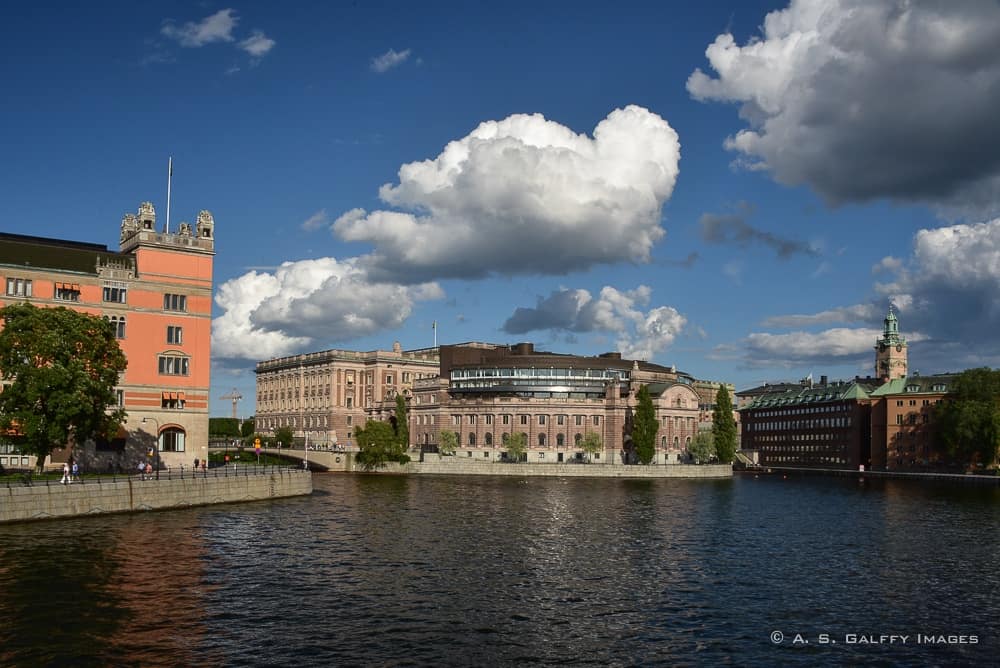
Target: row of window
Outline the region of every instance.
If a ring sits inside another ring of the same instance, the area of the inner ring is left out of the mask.
[[[810,415],[824,413],[844,411],[846,407],[841,404],[826,404],[803,408],[785,409],[781,410],[755,411],[751,415],[758,417],[781,417],[793,415]]]
[[[475,425],[479,416],[472,414],[464,416],[464,422],[471,425]],[[463,415],[451,415],[453,427],[463,424]],[[555,415],[557,425],[562,426],[568,421],[569,415]],[[499,416],[502,424],[507,425],[511,424],[513,416],[509,414],[504,414]],[[529,424],[530,415],[523,414],[518,416],[520,425],[525,425]],[[540,414],[536,416],[538,425],[545,425],[549,416],[544,414]],[[575,422],[576,426],[582,426],[587,417],[583,415],[574,415]],[[494,416],[489,414],[482,416],[486,425],[492,425],[494,422]],[[594,426],[600,426],[600,416],[595,415],[590,418]]]
[[[912,407],[917,405],[917,400],[913,399],[908,400],[908,405]],[[928,399],[923,399],[921,405],[923,406],[927,406],[931,404],[931,401]],[[904,407],[904,400],[897,400],[896,405],[898,407]],[[936,400],[932,403],[937,404],[940,400]]]
[[[7,277],[6,282],[6,296],[29,298],[33,296],[33,280],[14,277]],[[127,303],[127,286],[117,283],[102,286],[102,301],[106,302],[123,304]],[[80,298],[80,286],[75,284],[55,283],[53,295],[56,300],[78,302]],[[169,311],[187,312],[186,295],[164,294],[163,309]]]
[[[566,435],[558,432],[555,437],[555,447],[564,447],[566,443]],[[466,444],[474,448],[477,444],[477,433],[469,432],[466,438]],[[541,433],[537,435],[537,447],[544,447],[548,446],[548,438],[546,434]],[[491,448],[494,444],[494,435],[488,432],[483,435],[484,445]],[[583,438],[583,434],[577,432],[573,438],[575,446],[579,447]],[[664,449],[668,448],[668,438],[664,435],[660,440],[660,446]],[[673,449],[680,449],[680,438],[675,436],[672,441]],[[506,444],[510,435],[505,431],[501,436],[501,444]],[[457,440],[461,445],[462,439],[460,433],[454,432]],[[525,442],[528,443],[528,435],[522,431],[521,435]],[[689,435],[685,440],[685,446],[690,446],[691,438]]]
[[[852,424],[852,417],[835,417],[831,418],[815,418],[803,420],[769,421],[760,423],[748,422],[744,425],[748,432],[758,431],[781,430],[815,429],[820,428],[839,428],[850,427]]]

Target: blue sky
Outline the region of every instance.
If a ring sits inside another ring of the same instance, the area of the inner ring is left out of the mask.
[[[842,378],[871,372],[875,339],[890,300],[895,303],[910,349],[911,369],[931,373],[999,363],[1000,291],[1000,6],[993,0],[923,4],[886,0],[730,2],[268,3],[101,2],[85,8],[37,2],[6,10],[0,29],[0,194],[3,231],[117,245],[120,216],[150,199],[165,218],[167,157],[174,156],[171,227],[207,208],[216,219],[212,414],[228,416],[231,404],[219,398],[235,386],[244,394],[240,414],[253,412],[255,360],[324,348],[419,348],[440,341],[534,342],[538,348],[584,355],[616,350],[743,387],[822,374]]]

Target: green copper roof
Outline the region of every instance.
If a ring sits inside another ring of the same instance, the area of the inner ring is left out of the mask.
[[[760,396],[740,410],[787,406],[811,405],[835,401],[854,400],[861,400],[870,398],[870,394],[877,386],[875,381],[860,379],[858,380],[791,389],[780,393],[772,393]]]
[[[30,269],[47,269],[85,274],[96,275],[99,260],[106,262],[111,259],[120,259],[124,257],[121,253],[109,251],[106,246],[95,244],[73,242],[3,233],[0,237],[0,265]]]

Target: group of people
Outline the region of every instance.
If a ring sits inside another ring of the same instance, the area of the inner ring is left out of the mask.
[[[71,465],[69,462],[64,463],[63,468],[63,475],[61,480],[61,484],[70,484],[80,481],[79,473],[80,473],[79,467],[77,462],[73,461]]]

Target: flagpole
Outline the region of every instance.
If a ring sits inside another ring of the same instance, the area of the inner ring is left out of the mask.
[[[434,332],[434,347],[437,348],[437,325],[436,321],[437,320],[433,321],[432,328]]]
[[[172,156],[168,158],[168,174],[167,195],[166,216],[165,233],[169,233],[170,210],[171,188],[172,166]]]

